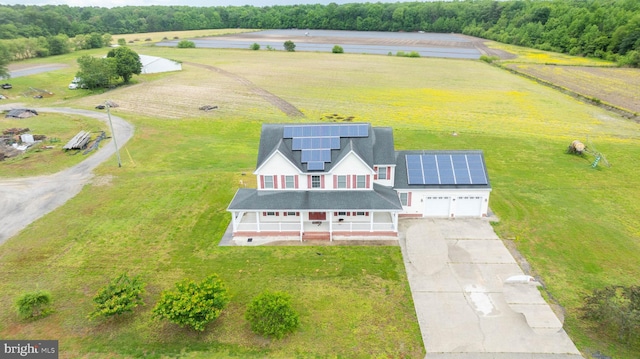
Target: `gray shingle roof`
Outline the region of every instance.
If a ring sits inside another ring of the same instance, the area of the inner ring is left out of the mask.
[[[378,184],[374,184],[373,190],[352,190],[348,191],[326,190],[311,190],[307,191],[299,190],[290,191],[282,190],[271,190],[239,189],[230,204],[227,210],[238,211],[272,211],[284,211],[289,210],[293,211],[338,210],[394,211],[398,212],[403,209],[396,192],[392,189]]]
[[[372,127],[368,124],[369,128],[369,137],[341,138],[340,145],[340,150],[331,150],[331,162],[325,164],[325,172],[330,171],[337,162],[352,150],[366,163],[372,168],[374,164],[385,165],[391,165],[395,163],[393,133],[391,127]],[[292,139],[283,139],[285,124],[263,124],[262,129],[256,168],[259,168],[272,153],[278,150],[303,172],[307,172],[307,165],[301,161],[301,151],[292,151]],[[322,123],[322,125],[331,125],[333,124]]]

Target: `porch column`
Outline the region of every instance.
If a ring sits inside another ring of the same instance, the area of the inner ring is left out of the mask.
[[[332,241],[333,233],[332,229],[333,221],[333,211],[329,212],[329,227],[330,237],[330,241]]]
[[[237,231],[236,216],[237,213],[236,212],[232,212],[232,226],[233,232],[235,232]]]
[[[257,232],[261,232],[260,225],[260,212],[258,211],[256,211],[256,230]]]
[[[370,214],[370,232],[373,232],[374,230],[374,212],[369,212]]]
[[[391,213],[392,215],[393,228],[397,233],[398,231],[398,214],[397,212],[393,212]]]
[[[303,241],[304,223],[304,218],[305,212],[300,212],[300,228],[299,232],[300,236],[300,240],[301,242]]]

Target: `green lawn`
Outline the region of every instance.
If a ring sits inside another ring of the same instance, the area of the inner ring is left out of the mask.
[[[40,220],[0,247],[0,266],[5,279],[0,284],[0,337],[21,338],[46,337],[61,340],[61,349],[72,357],[184,356],[189,358],[266,356],[273,357],[420,357],[424,354],[399,247],[293,247],[223,248],[216,246],[230,219],[225,209],[242,180],[252,186],[261,123],[292,121],[238,82],[218,73],[186,65],[183,72],[135,79],[138,84],[102,94],[47,101],[60,105],[88,108],[107,97],[124,105],[113,111],[136,125],[136,135],[125,147],[122,169],[112,160],[97,169],[102,185],[89,185],[69,203]],[[583,353],[597,350],[617,358],[636,358],[639,353],[593,333],[577,316],[582,296],[594,288],[610,284],[634,284],[640,274],[640,209],[635,192],[640,187],[638,125],[482,62],[347,54],[294,53],[240,50],[167,49],[139,47],[141,53],[212,65],[240,76],[295,105],[307,115],[306,122],[316,122],[334,113],[394,128],[397,149],[484,149],[493,190],[490,205],[501,221],[494,227],[503,238],[511,238],[544,281],[549,294],[568,310],[565,327]],[[150,318],[150,311],[160,292],[184,277],[199,279],[214,271],[229,283],[233,299],[226,313],[201,335]],[[289,291],[301,313],[301,330],[281,341],[269,341],[253,336],[243,318],[243,307],[262,289]],[[141,275],[149,283],[147,305],[128,318],[106,323],[86,321],[93,294],[111,278],[124,270]],[[34,323],[21,323],[9,308],[19,293],[36,287],[53,291],[56,314]],[[591,169],[592,158],[564,154],[572,139],[587,140],[587,136],[614,166]],[[194,110],[193,94],[206,93],[211,104],[222,103],[221,110],[205,113]],[[133,97],[147,95],[148,109],[134,108]],[[165,86],[184,86],[167,98]],[[177,108],[185,114],[182,118],[172,117]]]

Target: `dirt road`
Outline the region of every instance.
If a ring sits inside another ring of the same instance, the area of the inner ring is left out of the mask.
[[[25,178],[0,180],[0,245],[18,233],[32,222],[54,210],[79,193],[82,189],[93,177],[92,170],[115,153],[115,147],[110,140],[101,147],[96,153],[82,162],[66,170],[50,175]],[[111,117],[118,146],[124,145],[133,135],[134,127],[123,119],[112,115]],[[53,112],[80,115],[95,118],[107,122],[107,113],[67,108],[37,108],[38,112]],[[9,104],[13,109],[17,104]]]

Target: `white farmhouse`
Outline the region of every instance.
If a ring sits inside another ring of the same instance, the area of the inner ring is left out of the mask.
[[[374,127],[365,123],[299,125],[265,124],[262,128],[256,171],[258,189],[238,189],[228,208],[232,215],[233,236],[295,236],[301,239],[332,239],[336,236],[398,236],[398,217],[482,217],[487,215],[489,195],[491,191],[482,151],[395,151],[392,128],[386,127]]]

